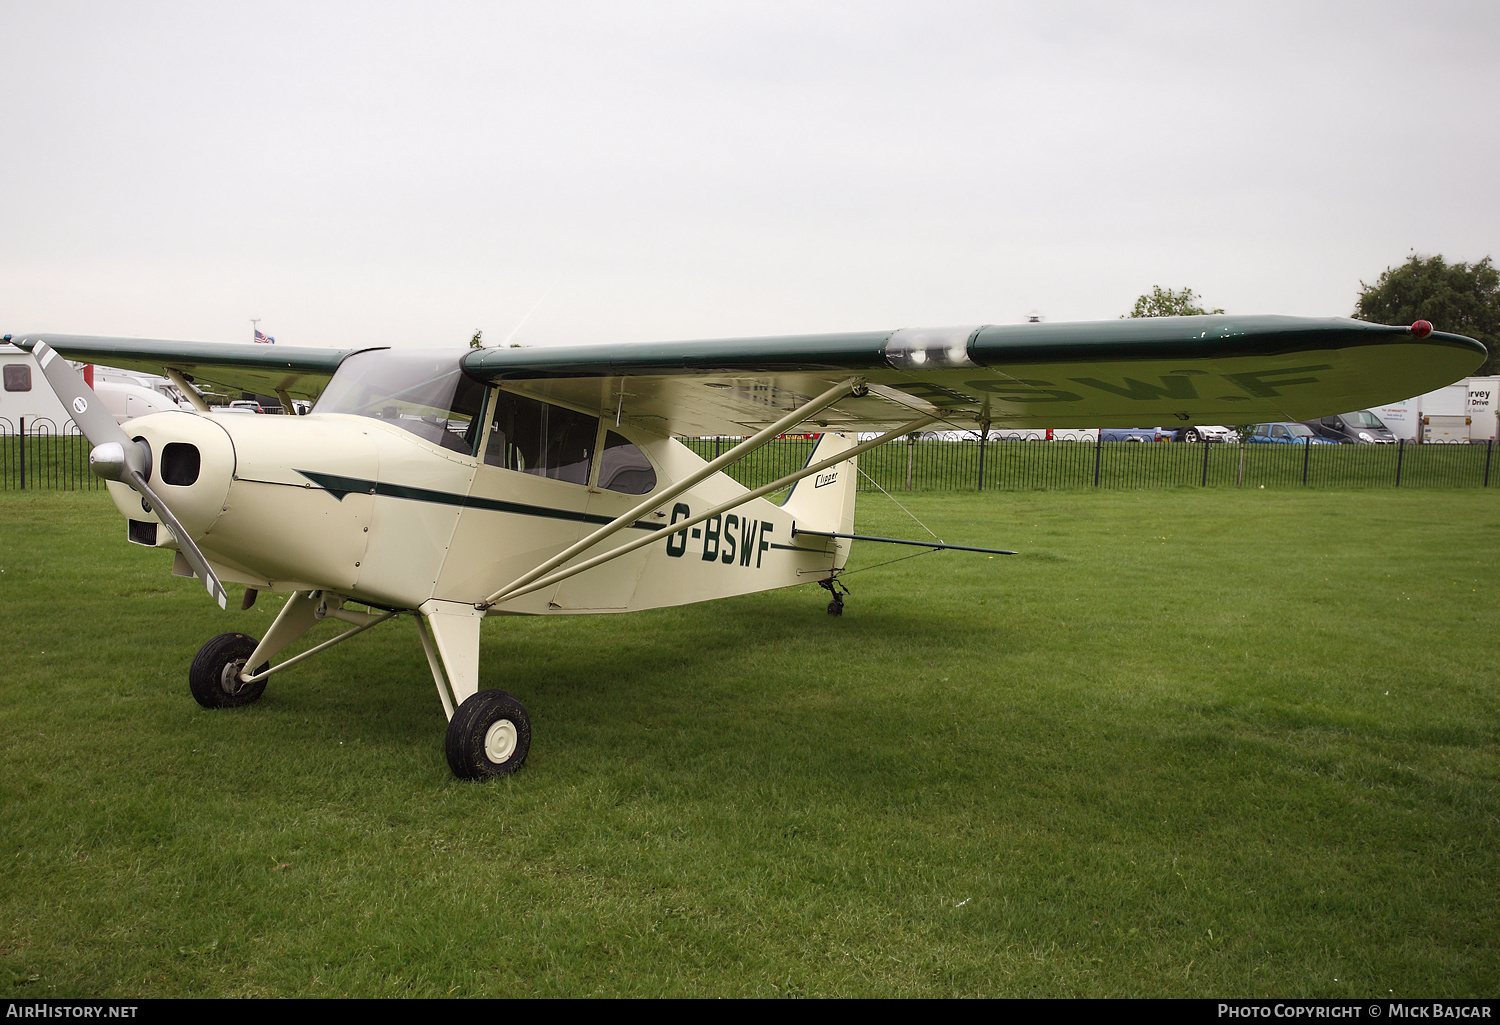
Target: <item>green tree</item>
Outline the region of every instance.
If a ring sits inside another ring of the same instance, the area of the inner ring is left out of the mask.
[[[1138,318],[1193,316],[1225,313],[1223,308],[1210,310],[1199,305],[1201,298],[1189,287],[1179,291],[1153,286],[1152,292],[1139,296],[1130,313],[1121,317]]]
[[[1500,374],[1500,275],[1489,256],[1472,265],[1466,263],[1448,264],[1441,255],[1426,257],[1413,253],[1401,266],[1387,268],[1373,284],[1362,283],[1353,318],[1392,325],[1408,325],[1421,318],[1431,322],[1436,329],[1468,335],[1484,343],[1490,354],[1476,375]]]
[[[1121,319],[1190,316],[1197,316],[1226,313],[1222,307],[1210,310],[1200,305],[1201,297],[1190,288],[1178,290],[1165,289],[1155,284],[1150,293],[1139,296],[1129,314],[1122,315]],[[1240,442],[1244,443],[1254,428],[1254,423],[1233,426]]]
[[[476,329],[469,342],[470,349],[480,349],[483,347],[482,342],[482,330]]]

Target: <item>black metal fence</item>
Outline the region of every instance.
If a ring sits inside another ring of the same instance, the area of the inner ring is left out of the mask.
[[[1492,471],[1500,482],[1494,443],[1472,444],[1321,445],[1317,444],[1130,443],[1088,440],[899,440],[859,456],[860,490],[1008,490],[1145,489],[1175,487],[1360,488],[1411,487],[1489,487]],[[809,439],[785,439],[772,442],[727,471],[751,488],[768,483],[805,465],[815,443]],[[739,438],[681,439],[703,458],[712,458],[730,448]]]
[[[1144,489],[1186,486],[1294,488],[1489,487],[1492,472],[1500,483],[1494,444],[1313,445],[1103,442],[1096,440],[968,440],[898,440],[859,456],[859,489],[897,491]],[[93,490],[103,485],[88,469],[89,444],[71,420],[59,426],[47,418],[23,418],[16,424],[0,416],[0,490],[36,489]],[[816,441],[809,439],[783,439],[772,442],[729,469],[730,476],[751,487],[768,483],[805,465]],[[681,440],[704,458],[714,458],[739,442],[738,438],[697,438]]]
[[[60,426],[47,417],[22,417],[15,423],[0,416],[0,490],[50,489],[55,490],[95,490],[103,484],[89,469],[88,458],[91,447],[71,419]]]

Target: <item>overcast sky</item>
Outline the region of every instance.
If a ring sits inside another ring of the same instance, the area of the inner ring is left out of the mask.
[[[1153,285],[1190,288],[1232,313],[1350,314],[1359,286],[1415,251],[1469,262],[1500,251],[1500,3],[774,3],[65,3],[0,1],[0,329],[248,341],[253,317],[283,345],[463,345],[477,327],[489,344],[653,340],[1023,321],[1034,309],[1051,321],[1115,318]]]

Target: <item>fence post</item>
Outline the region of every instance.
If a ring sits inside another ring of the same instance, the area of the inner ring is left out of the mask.
[[[1492,439],[1486,441],[1486,456],[1483,487],[1487,488],[1490,470],[1491,459],[1494,440]]]
[[[911,490],[913,474],[914,454],[917,436],[917,431],[908,435],[908,468],[906,483],[906,490]]]
[[[983,488],[985,459],[987,440],[990,424],[989,418],[984,418],[980,424],[980,444],[978,466],[978,479],[977,490],[982,492]]]
[[[1210,442],[1205,439],[1203,442],[1203,461],[1201,486],[1206,488],[1208,472],[1209,452],[1209,446]]]
[[[1094,474],[1094,486],[1098,488],[1100,480],[1100,461],[1102,450],[1102,427],[1099,434],[1096,437],[1096,448]]]
[[[25,490],[26,484],[26,417],[19,417],[19,490]]]
[[[1307,485],[1308,477],[1308,466],[1310,454],[1310,446],[1312,438],[1309,436],[1304,439],[1304,463],[1302,477],[1302,483],[1304,487]]]
[[[1237,487],[1243,487],[1245,467],[1245,458],[1247,443],[1242,439],[1240,443],[1239,462],[1237,481]]]
[[[1399,488],[1400,484],[1402,465],[1404,454],[1404,438],[1398,440],[1398,459],[1395,477],[1395,487]]]

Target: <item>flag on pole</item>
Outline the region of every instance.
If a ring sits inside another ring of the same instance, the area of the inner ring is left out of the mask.
[[[274,337],[266,335],[257,329],[254,332],[254,342],[257,343],[274,344],[275,340]]]

